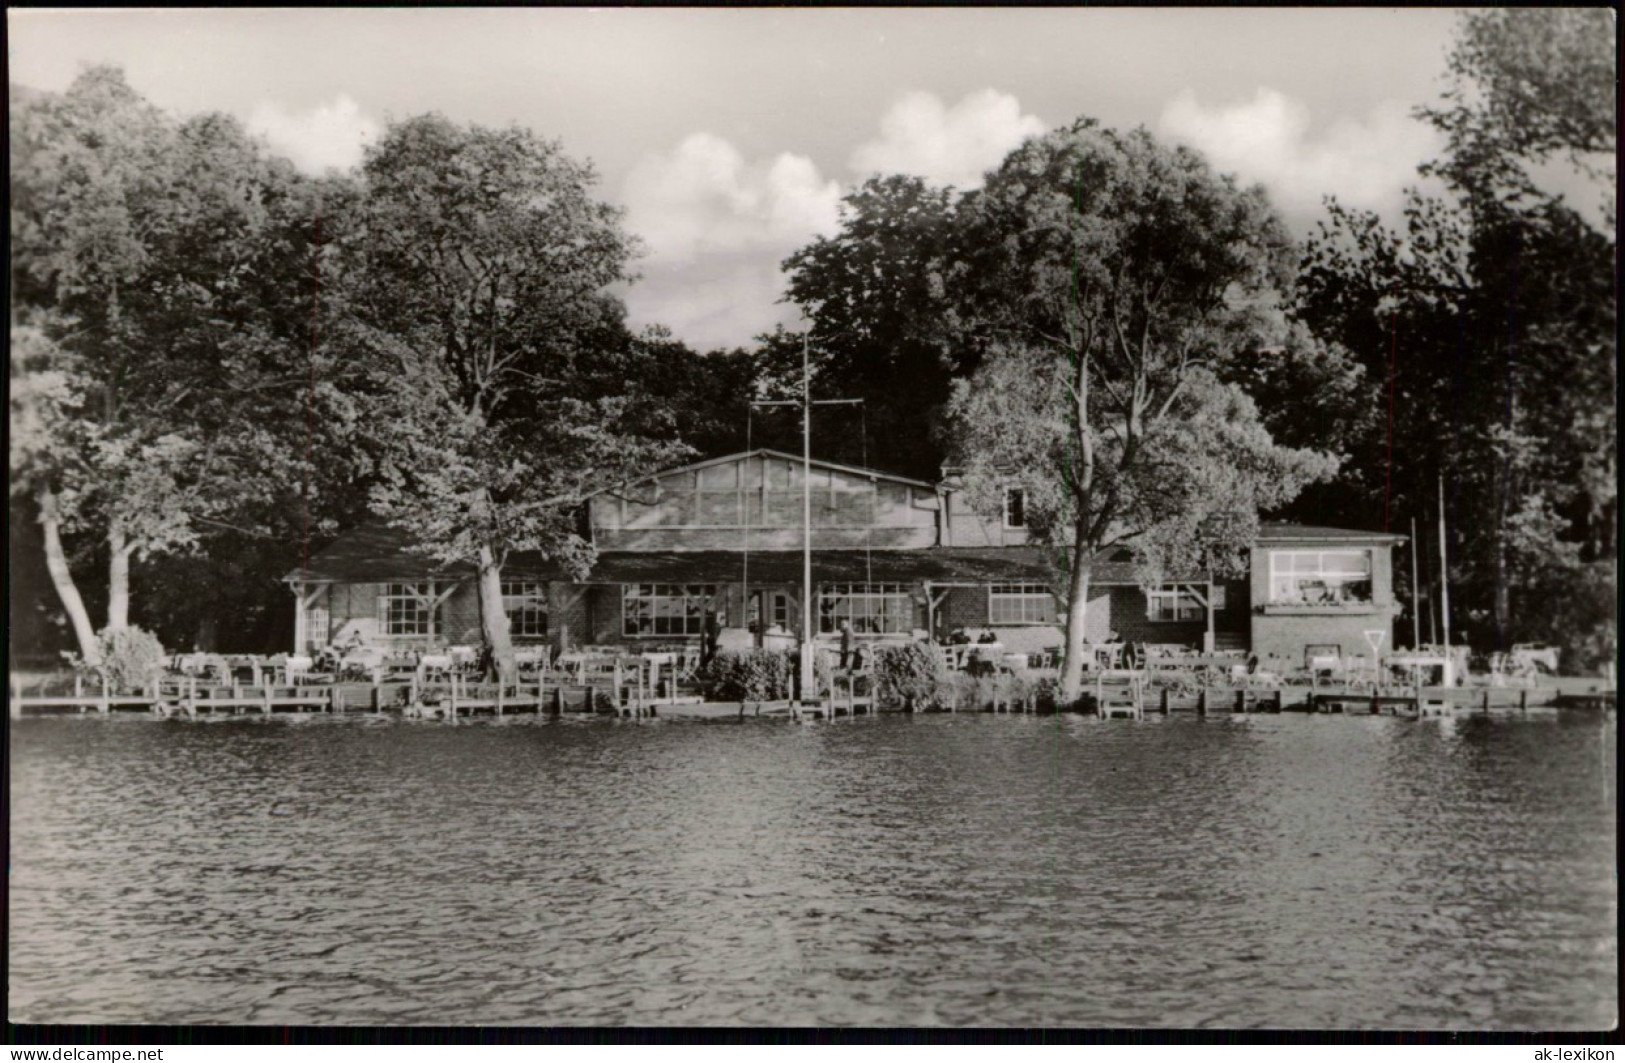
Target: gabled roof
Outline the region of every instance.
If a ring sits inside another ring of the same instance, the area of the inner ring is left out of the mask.
[[[747,460],[753,457],[773,458],[796,464],[803,464],[803,456],[768,448],[757,448],[752,450],[659,471],[635,482],[641,484],[672,475]],[[879,470],[848,465],[813,458],[808,462],[811,466],[843,472],[856,476],[874,479],[880,479],[934,491],[938,489],[937,484],[905,477]],[[604,488],[599,494],[612,489]]]
[[[472,579],[476,573],[475,566],[465,561],[446,565],[411,549],[413,542],[404,530],[377,520],[347,532],[283,577],[284,582],[337,582],[378,583],[433,579],[453,581]],[[518,553],[510,556],[502,571],[505,577],[564,581],[569,578],[562,566],[533,554]]]

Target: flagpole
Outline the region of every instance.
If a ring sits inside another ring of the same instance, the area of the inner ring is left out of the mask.
[[[1439,517],[1439,558],[1441,589],[1441,613],[1443,637],[1447,661],[1451,655],[1451,643],[1449,601],[1444,487],[1442,471],[1438,475]],[[1452,667],[1447,665],[1447,685],[1451,680]]]
[[[803,332],[803,339],[803,555],[803,606],[802,610],[803,632],[800,674],[800,697],[803,702],[814,700],[816,695],[813,659],[813,614],[814,610],[811,567],[810,480],[810,419],[812,404],[810,393],[810,332]]]
[[[1418,577],[1418,555],[1420,544],[1417,534],[1416,521],[1414,515],[1410,518],[1411,530],[1411,539],[1410,556],[1412,575],[1412,597],[1413,601],[1412,626],[1412,648],[1420,647],[1422,643],[1421,635],[1420,588]]]

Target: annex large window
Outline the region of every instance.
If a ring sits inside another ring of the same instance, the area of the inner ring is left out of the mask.
[[[819,632],[825,633],[839,632],[841,620],[849,620],[855,633],[907,633],[914,628],[914,606],[906,587],[901,584],[832,584],[821,587],[818,597]]]
[[[989,624],[1052,624],[1056,622],[1055,600],[1047,587],[1041,584],[992,584],[989,589]]]
[[[1147,592],[1147,620],[1155,622],[1168,622],[1201,620],[1204,616],[1204,607],[1199,597],[1189,588],[1171,584],[1166,584]]]
[[[379,619],[385,635],[400,637],[430,635],[432,619],[433,586],[429,583],[387,583],[379,601]]]
[[[1270,601],[1275,604],[1323,604],[1368,603],[1372,600],[1371,554],[1364,550],[1318,551],[1311,550],[1279,550],[1270,552]]]
[[[1025,492],[1023,488],[1015,487],[1005,488],[1003,510],[1003,524],[1006,529],[1018,529],[1026,527],[1025,504]]]
[[[711,607],[716,594],[716,585],[686,585],[636,584],[623,586],[623,631],[626,636],[655,635],[700,635],[704,633],[705,612]]]
[[[545,583],[503,580],[501,584],[504,611],[510,624],[510,634],[515,637],[533,638],[546,637],[548,628],[547,593]]]

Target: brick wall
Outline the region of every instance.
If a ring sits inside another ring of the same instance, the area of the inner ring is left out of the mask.
[[[938,637],[945,637],[956,629],[986,627],[988,614],[988,600],[986,586],[974,587],[956,587],[948,589],[946,598],[937,611]]]
[[[475,582],[471,581],[458,586],[440,606],[435,621],[436,642],[441,644],[478,646],[483,643],[478,592]]]
[[[1187,645],[1198,649],[1202,646],[1207,629],[1206,618],[1178,621],[1154,621],[1148,618],[1147,597],[1138,586],[1113,585],[1109,589],[1111,601],[1111,626],[1122,641]],[[1248,628],[1248,588],[1245,579],[1219,582],[1224,589],[1224,607],[1218,610],[1214,618],[1215,636],[1219,638],[1228,633],[1234,637],[1231,641],[1243,641]]]
[[[590,629],[586,594],[576,594],[580,589],[569,584],[554,582],[549,584],[549,642],[557,653],[566,650],[566,639],[571,646],[590,642]]]
[[[1393,648],[1393,612],[1387,607],[1380,609],[1256,614],[1252,624],[1252,647],[1262,660],[1274,662],[1284,668],[1303,667],[1305,660],[1305,647],[1313,645],[1338,646],[1340,655],[1371,654],[1370,646],[1363,633],[1368,630],[1384,631],[1382,646],[1385,652]]]

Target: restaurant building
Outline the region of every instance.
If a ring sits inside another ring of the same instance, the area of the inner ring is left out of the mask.
[[[762,448],[669,470],[624,491],[596,494],[582,510],[580,531],[595,544],[598,559],[585,580],[576,581],[549,560],[517,553],[504,566],[502,590],[515,644],[649,646],[698,641],[712,612],[732,644],[799,634],[802,620],[803,461],[796,455]],[[864,468],[812,460],[810,470],[814,630],[832,640],[845,619],[862,639],[948,639],[956,633],[993,631],[1012,653],[1061,645],[1064,589],[1045,550],[1028,542],[1022,488],[1008,487],[1001,514],[971,511],[953,476],[933,483]],[[1143,589],[1125,552],[1098,557],[1092,567],[1088,639],[1244,649],[1295,663],[1309,651],[1367,652],[1369,632],[1380,631],[1391,648],[1394,614],[1391,552],[1400,535],[1266,523],[1251,550],[1248,577],[1220,580],[1200,573]],[[441,565],[414,551],[402,532],[378,523],[347,533],[285,578],[296,595],[296,649],[359,643],[397,651],[480,642],[477,588],[472,565]]]

